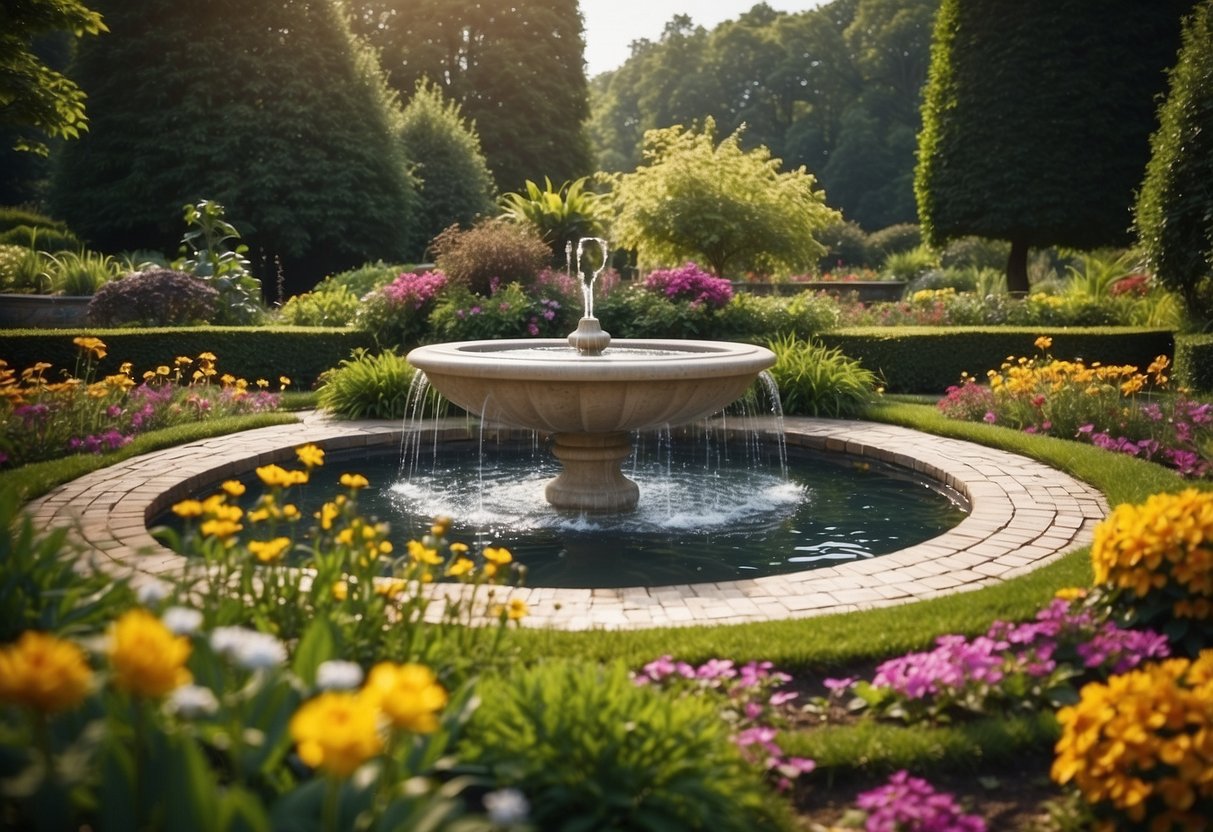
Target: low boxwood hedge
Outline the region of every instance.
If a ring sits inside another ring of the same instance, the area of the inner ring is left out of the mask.
[[[1038,354],[1033,341],[1042,334],[1052,337],[1053,345],[1049,352],[1054,358],[1146,367],[1159,355],[1173,356],[1175,347],[1173,334],[1167,330],[1103,327],[1055,329],[1020,327],[907,327],[885,328],[868,327],[837,330],[817,336],[828,346],[837,347],[883,377],[887,392],[904,393],[943,394],[948,386],[958,383],[964,371],[982,380],[989,369],[996,369],[1010,356],[1032,356]]]
[[[1213,392],[1213,334],[1177,336],[1175,352],[1175,375],[1180,384],[1201,392]]]
[[[97,368],[98,377],[117,372],[121,363],[131,361],[136,375],[160,365],[172,366],[177,356],[195,357],[204,351],[216,355],[216,370],[252,382],[263,377],[276,391],[279,377],[289,377],[293,391],[311,389],[322,372],[335,366],[359,347],[370,348],[374,345],[369,333],[348,328],[263,327],[192,327],[182,328],[55,330],[42,329],[0,330],[0,358],[19,371],[41,361],[50,362],[55,370],[75,370],[79,350],[72,339],[82,334],[99,337],[107,345],[107,354]]]

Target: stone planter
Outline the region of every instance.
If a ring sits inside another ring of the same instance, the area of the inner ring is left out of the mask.
[[[25,294],[0,294],[0,328],[76,328],[87,324],[87,312],[92,296],[37,295]]]
[[[807,291],[824,292],[832,296],[845,298],[854,295],[858,301],[865,303],[880,301],[896,301],[901,299],[907,284],[903,281],[802,281],[775,283],[756,283],[743,281],[732,283],[734,290],[764,295],[792,295]]]

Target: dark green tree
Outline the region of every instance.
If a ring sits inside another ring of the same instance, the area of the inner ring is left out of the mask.
[[[377,49],[393,88],[409,96],[419,80],[428,79],[440,85],[448,98],[460,104],[464,116],[476,124],[488,163],[500,191],[519,190],[527,179],[571,180],[592,172],[590,148],[583,124],[589,115],[584,64],[583,24],[576,0],[348,0],[353,28]]]
[[[968,234],[1011,242],[1007,287],[1013,292],[1027,292],[1027,256],[1030,247],[1057,245],[1086,248],[1130,243],[1131,205],[1149,154],[1149,136],[1155,125],[1155,97],[1165,88],[1165,69],[1173,63],[1179,43],[1180,19],[1193,0],[1090,2],[1079,0],[944,0],[937,18],[915,184],[919,213],[929,240],[937,245]]]
[[[276,268],[281,270],[280,284],[290,294],[310,288],[322,275],[374,259],[398,261],[420,254],[410,249],[416,196],[395,131],[398,114],[370,51],[355,40],[333,0],[307,0],[287,4],[273,0],[104,0],[98,3],[112,30],[111,35],[82,43],[72,72],[89,95],[91,123],[88,135],[64,146],[56,161],[52,197],[54,209],[97,248],[109,251],[143,248],[174,249],[182,233],[182,206],[206,199],[220,201],[249,246],[253,271],[273,288]]]
[[[1160,111],[1160,127],[1151,139],[1152,154],[1137,202],[1136,217],[1140,242],[1161,282],[1181,294],[1191,314],[1203,320],[1213,320],[1213,0],[1204,0],[1187,21],[1178,62],[1171,73],[1168,95]]]
[[[402,116],[400,136],[418,182],[420,205],[417,226],[424,247],[452,223],[470,227],[478,217],[495,213],[495,189],[474,125],[465,122],[457,103],[446,99],[437,85],[423,81],[418,84]]]

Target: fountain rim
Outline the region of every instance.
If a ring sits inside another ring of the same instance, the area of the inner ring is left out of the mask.
[[[602,355],[582,355],[569,346],[566,339],[497,339],[440,343],[417,347],[407,354],[406,361],[428,374],[474,376],[479,378],[525,381],[566,381],[570,382],[624,380],[631,382],[718,378],[757,374],[775,364],[776,355],[765,347],[737,342],[672,339],[615,339]],[[629,357],[621,354],[629,350],[645,350],[669,354],[648,354]],[[533,354],[540,349],[551,349],[560,355],[537,358]]]

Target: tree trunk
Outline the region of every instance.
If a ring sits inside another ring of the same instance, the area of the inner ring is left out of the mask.
[[[1011,240],[1011,248],[1007,265],[1007,290],[1012,297],[1025,297],[1029,291],[1029,282],[1027,270],[1027,261],[1029,248],[1026,242],[1021,238],[1016,238]]]

